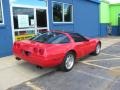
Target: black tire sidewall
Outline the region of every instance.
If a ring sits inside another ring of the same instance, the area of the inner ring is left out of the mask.
[[[67,72],[71,70],[74,66],[75,62],[75,57],[74,53],[70,52],[68,52],[65,56],[63,62],[61,66],[61,70]],[[66,67],[66,62],[68,54],[69,55],[72,54],[74,58],[73,66],[69,69]]]

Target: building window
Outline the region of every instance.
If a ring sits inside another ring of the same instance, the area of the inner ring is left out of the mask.
[[[66,22],[70,23],[68,22],[73,22],[73,16],[72,18],[73,14],[73,5],[64,3],[57,2],[53,2],[53,22],[58,22],[62,23]]]
[[[34,26],[34,9],[30,8],[14,7],[13,8],[13,17],[14,25],[14,29],[20,29],[33,28]]]
[[[46,27],[47,27],[47,19],[46,10],[44,9],[37,9],[36,12],[37,24],[37,28]]]
[[[62,3],[60,3],[54,2],[53,5],[53,21],[56,22],[62,22],[63,20],[62,21],[63,17],[63,7]]]
[[[0,24],[3,24],[4,23],[3,16],[3,11],[2,4],[2,0],[0,0]]]
[[[66,4],[64,4],[64,22],[72,22],[72,5]]]

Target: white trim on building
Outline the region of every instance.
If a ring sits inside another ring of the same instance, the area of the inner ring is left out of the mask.
[[[13,43],[15,40],[15,31],[26,31],[24,30],[28,31],[28,29],[31,30],[29,28],[27,29],[14,29],[14,25],[13,16],[13,7],[17,7],[28,8],[32,8],[34,11],[34,18],[35,22],[34,20],[35,24],[35,28],[34,26],[35,32],[36,35],[37,33],[38,28],[39,29],[43,30],[41,29],[45,29],[49,30],[49,17],[48,13],[49,15],[48,8],[48,1],[46,1],[47,5],[46,7],[37,6],[27,5],[18,4],[14,4],[10,2],[9,1],[10,5],[10,8],[11,20],[12,33],[13,39]],[[45,9],[46,10],[47,22],[47,27],[37,27],[37,23],[36,12],[37,9]],[[31,29],[33,29],[32,27]]]
[[[4,18],[3,9],[3,5],[2,0],[0,0],[1,4],[1,8],[2,18],[2,23],[0,23],[0,25],[4,25]]]
[[[73,24],[73,4],[65,3],[56,1],[52,1],[52,20],[53,24]],[[62,21],[60,22],[55,22],[53,19],[53,3],[58,3],[62,4]],[[71,15],[72,13],[71,20],[72,21],[68,22],[64,21],[65,17],[64,19],[64,6],[65,4],[70,5],[72,6],[72,10]]]

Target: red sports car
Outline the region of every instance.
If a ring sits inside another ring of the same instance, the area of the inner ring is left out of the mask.
[[[15,42],[13,48],[13,52],[16,57],[16,59],[22,59],[38,66],[43,67],[55,67],[57,66],[61,68],[61,70],[66,71],[70,71],[73,67],[75,63],[75,61],[79,60],[79,59],[84,57],[89,54],[94,53],[92,54],[98,55],[100,53],[101,47],[101,41],[97,39],[90,39],[83,36],[77,33],[60,32],[58,31],[50,31],[52,32],[47,32],[43,34],[36,35],[36,36],[28,40],[18,41]]]

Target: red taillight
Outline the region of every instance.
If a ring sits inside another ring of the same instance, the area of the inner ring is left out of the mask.
[[[44,53],[44,50],[43,49],[39,49],[40,56],[41,55],[45,54]]]
[[[37,53],[38,52],[38,48],[34,48],[34,52]]]
[[[16,48],[20,48],[20,44],[18,43],[14,43],[14,47]]]
[[[37,54],[42,55],[44,54],[44,49],[34,48],[34,52]]]
[[[20,44],[17,44],[17,48],[20,48]]]
[[[16,43],[14,43],[14,48],[16,45]]]

